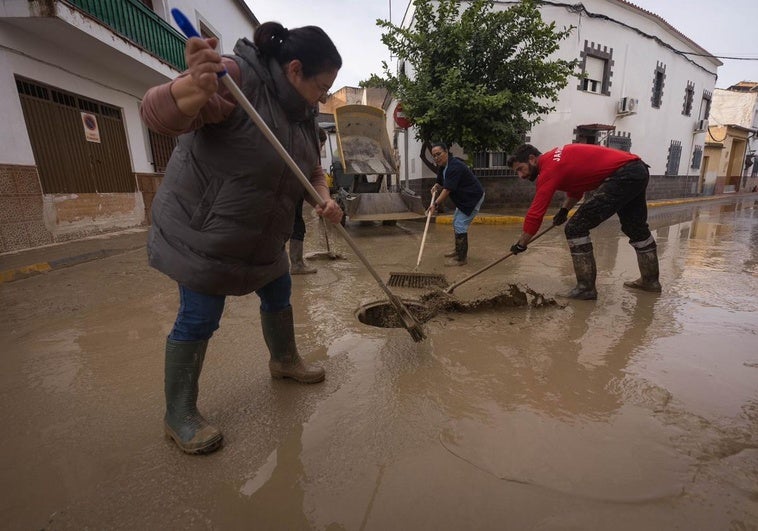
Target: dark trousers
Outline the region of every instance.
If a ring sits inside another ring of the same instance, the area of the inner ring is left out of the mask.
[[[290,239],[304,241],[305,236],[306,232],[306,228],[303,216],[304,197],[301,198],[296,207],[295,216],[293,227],[293,231]]]
[[[568,221],[565,228],[566,238],[570,241],[589,237],[589,231],[613,215],[618,213],[622,231],[629,239],[630,243],[646,241],[651,235],[647,221],[646,189],[649,181],[648,165],[641,161],[633,161],[621,167],[600,185]]]

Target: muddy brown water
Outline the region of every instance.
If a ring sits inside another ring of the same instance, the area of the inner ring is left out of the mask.
[[[109,528],[114,529],[753,529],[758,525],[758,215],[754,201],[735,201],[683,208],[651,209],[651,225],[660,248],[662,295],[630,292],[621,283],[637,275],[634,254],[613,221],[592,232],[598,266],[598,301],[507,305],[513,286],[550,298],[575,282],[564,237],[557,231],[457,289],[453,300],[464,308],[438,311],[423,324],[428,340],[415,344],[404,329],[365,325],[355,316],[359,308],[384,299],[375,281],[336,236],[329,242],[348,259],[316,262],[318,274],[292,278],[297,346],[309,362],[326,367],[327,381],[310,387],[269,378],[256,296],[229,298],[221,326],[210,343],[200,383],[199,408],[226,435],[223,449],[200,459],[183,455],[163,436],[163,342],[174,318],[179,298],[171,281],[147,267],[144,251],[135,251],[0,286],[2,354],[0,358],[0,418],[4,426],[0,506],[7,529]],[[454,282],[504,254],[521,232],[518,226],[472,226],[469,265],[452,270],[441,265],[453,239],[451,226],[431,225],[420,270],[441,273]],[[394,227],[349,225],[348,230],[383,278],[414,266],[424,223],[404,223]],[[309,217],[306,251],[323,250],[314,219]],[[403,300],[424,301],[425,290],[393,289]],[[466,305],[495,300],[467,312]]]
[[[418,300],[406,299],[401,301],[412,316],[420,323],[425,323],[437,315],[449,313],[467,313],[483,311],[496,311],[506,308],[529,307],[535,308],[556,305],[555,299],[536,292],[527,287],[513,284],[504,289],[501,293],[468,301],[460,300],[454,296],[442,290],[436,290],[423,293]],[[384,328],[399,328],[405,326],[401,317],[392,303],[386,300],[380,300],[361,306],[355,313],[360,322],[373,326]]]

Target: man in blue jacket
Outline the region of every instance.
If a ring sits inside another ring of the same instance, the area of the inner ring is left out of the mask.
[[[455,249],[444,256],[451,258],[444,265],[449,266],[461,266],[467,264],[468,240],[468,228],[480,209],[484,199],[484,190],[481,184],[466,164],[460,158],[449,155],[447,144],[440,142],[432,145],[431,153],[438,168],[437,181],[431,191],[439,193],[434,203],[430,208],[433,213],[449,197],[456,207],[453,218],[453,225],[455,236]]]

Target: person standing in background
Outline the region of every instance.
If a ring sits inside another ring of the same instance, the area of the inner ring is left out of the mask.
[[[304,240],[306,232],[305,222],[303,216],[303,208],[305,196],[298,203],[296,209],[292,235],[289,242],[290,274],[295,275],[310,274],[314,274],[318,271],[306,263],[303,255],[304,251]],[[318,132],[320,147],[321,151],[327,139],[327,135],[324,129],[319,127]]]
[[[478,213],[484,200],[485,193],[481,184],[468,166],[460,159],[450,155],[446,143],[439,142],[432,145],[431,153],[438,168],[437,180],[431,191],[439,194],[434,203],[429,207],[434,214],[449,196],[456,208],[453,215],[454,241],[454,249],[444,255],[450,259],[445,262],[445,266],[461,266],[467,264],[468,242],[468,228]]]

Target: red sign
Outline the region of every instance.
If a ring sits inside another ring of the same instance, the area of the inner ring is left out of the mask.
[[[404,129],[408,129],[412,125],[410,121],[404,114],[402,110],[402,104],[398,103],[393,112],[393,118],[397,126]]]

